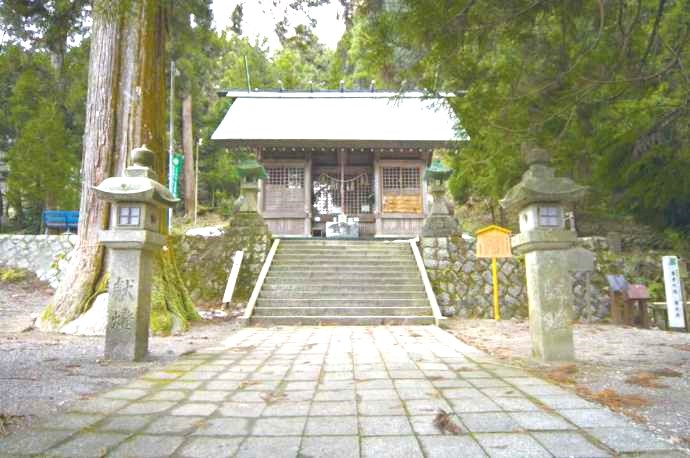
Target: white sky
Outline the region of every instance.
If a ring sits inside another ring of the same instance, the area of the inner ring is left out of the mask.
[[[223,30],[231,25],[231,15],[237,3],[244,3],[244,14],[242,24],[243,35],[251,39],[256,37],[267,38],[271,50],[274,51],[281,46],[274,31],[275,24],[282,19],[284,11],[290,0],[278,0],[279,7],[275,9],[273,0],[213,0],[212,6],[215,24],[218,30]],[[316,8],[311,8],[310,15],[318,21],[315,32],[323,44],[329,48],[335,49],[339,40],[344,32],[345,27],[343,21],[338,14],[341,10],[341,6],[337,0],[332,0],[330,4]],[[308,23],[305,13],[291,11],[289,18],[291,32],[293,27],[301,23]]]

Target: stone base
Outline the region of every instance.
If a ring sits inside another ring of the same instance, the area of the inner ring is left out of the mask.
[[[447,215],[432,214],[425,219],[422,231],[422,235],[425,237],[448,237],[458,230],[458,222],[454,217]]]
[[[154,253],[148,250],[130,249],[109,249],[111,259],[108,301],[108,313],[105,343],[105,359],[119,361],[140,361],[147,355],[148,349],[153,259]]]
[[[529,303],[529,325],[532,344],[532,354],[534,358],[544,362],[557,361],[574,361],[574,349],[572,323],[574,297],[568,259],[564,250],[539,250],[526,253],[525,258],[527,278],[527,288]]]

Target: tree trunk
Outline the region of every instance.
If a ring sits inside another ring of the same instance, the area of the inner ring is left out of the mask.
[[[193,136],[192,111],[192,94],[186,94],[182,103],[182,144],[184,156],[184,203],[186,216],[193,216],[195,209],[195,201],[194,188],[195,178],[193,149],[194,145]]]
[[[51,302],[47,305],[36,325],[42,330],[54,330],[86,311],[104,271],[104,250],[98,243],[98,232],[108,226],[110,206],[104,201],[97,199],[91,188],[114,174],[120,174],[126,164],[127,154],[131,149],[145,143],[158,154],[156,166],[163,181],[166,174],[164,143],[164,48],[165,44],[164,11],[159,0],[134,0],[124,3],[114,0],[94,0],[93,19],[81,175],[82,184],[78,241],[69,267]]]

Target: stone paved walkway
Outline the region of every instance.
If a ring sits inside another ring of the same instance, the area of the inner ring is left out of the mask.
[[[39,428],[0,440],[0,455],[149,457],[155,456],[204,457],[466,457],[603,457],[629,453],[635,456],[682,456],[669,445],[626,419],[562,389],[513,368],[504,367],[436,327],[301,327],[266,329],[245,327],[217,346],[184,357],[161,371],[150,373],[128,385],[75,404],[62,416],[50,419]],[[463,431],[460,435],[442,434],[433,421],[440,408],[448,412]]]

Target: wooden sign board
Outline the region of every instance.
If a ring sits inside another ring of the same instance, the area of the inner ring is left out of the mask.
[[[383,213],[412,213],[417,214],[421,213],[421,199],[420,195],[383,195]]]
[[[476,232],[477,241],[476,246],[476,256],[479,258],[508,258],[512,257],[511,244],[510,236],[512,231],[495,225],[491,225]]]
[[[646,300],[650,299],[650,295],[645,285],[639,284],[629,284],[627,291],[627,298],[630,300]]]

